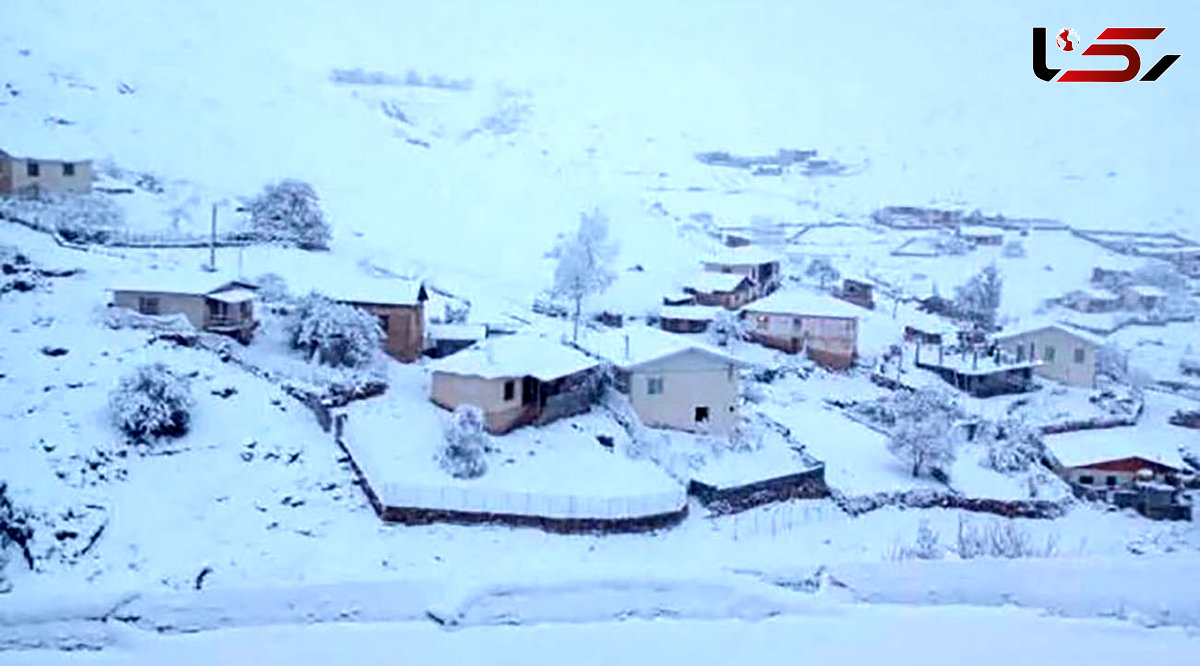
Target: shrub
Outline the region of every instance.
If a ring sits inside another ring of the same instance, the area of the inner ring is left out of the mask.
[[[190,383],[187,378],[177,374],[160,362],[139,366],[133,373],[122,378],[109,397],[110,411],[117,426],[134,443],[146,443],[160,437],[178,437],[186,434],[190,423],[190,411],[193,405]]]
[[[280,182],[267,185],[261,194],[246,201],[245,206],[250,215],[251,230],[258,240],[288,244],[307,250],[328,250],[331,234],[330,228],[319,206],[318,195],[309,183],[293,179],[286,179]]]
[[[893,423],[887,449],[910,466],[914,477],[924,474],[936,475],[936,471],[944,473],[957,457],[951,431],[954,417],[961,412],[945,393],[934,390],[922,389],[914,392],[900,394],[890,406]]]
[[[379,321],[376,317],[356,307],[335,302],[315,292],[300,299],[287,326],[292,347],[305,352],[310,359],[334,367],[363,367],[378,357],[383,334]]]
[[[979,527],[974,523],[960,516],[957,537],[958,544],[957,553],[961,559],[972,559],[978,557],[1001,557],[1013,559],[1035,557],[1052,557],[1057,549],[1056,539],[1051,535],[1042,546],[1035,545],[1028,530],[1012,520],[992,520]]]
[[[986,467],[1003,473],[1027,471],[1043,457],[1044,445],[1039,432],[1024,422],[1016,419],[1005,419],[998,422],[986,422],[980,426],[980,432],[975,436],[986,444],[987,448],[982,463]]]
[[[31,513],[27,510],[14,505],[7,493],[7,484],[0,481],[0,593],[7,592],[10,587],[5,578],[4,574],[9,558],[9,553],[14,550],[19,550],[30,570],[34,567],[34,560],[30,547],[34,532]]]
[[[444,430],[444,442],[436,457],[440,467],[455,478],[468,479],[481,477],[487,470],[486,460],[484,455],[488,437],[484,431],[485,417],[481,409],[473,405],[460,405],[452,414]]]

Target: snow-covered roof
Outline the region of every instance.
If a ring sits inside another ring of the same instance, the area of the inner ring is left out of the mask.
[[[744,361],[715,348],[679,335],[646,326],[630,326],[624,328],[601,331],[581,331],[580,338],[577,344],[580,348],[621,368],[630,369],[693,349],[732,364],[745,365]]]
[[[1119,299],[1119,295],[1109,290],[1100,288],[1088,287],[1075,290],[1069,293],[1078,293],[1095,300],[1114,300]]]
[[[1178,448],[1180,439],[1139,435],[1128,428],[1111,428],[1107,429],[1086,430],[1046,436],[1044,440],[1047,447],[1065,467],[1080,467],[1133,457],[1138,457],[1178,468],[1183,466]]]
[[[486,337],[487,329],[485,325],[479,324],[431,324],[427,326],[427,331],[430,337],[437,340],[481,340]]]
[[[911,327],[916,330],[926,333],[955,333],[960,329],[951,322],[947,321],[936,315],[913,309],[909,309],[900,314],[898,318],[902,325]]]
[[[659,316],[663,318],[696,321],[708,321],[713,319],[722,308],[715,306],[684,305],[680,306],[664,306],[659,309]]]
[[[574,374],[598,366],[596,360],[551,338],[525,333],[487,338],[462,351],[434,362],[429,365],[431,370],[450,374],[474,376],[489,379],[532,376],[542,381],[549,381]]]
[[[1144,285],[1133,285],[1126,288],[1128,291],[1138,296],[1147,297],[1154,297],[1161,298],[1167,296],[1167,293],[1163,290],[1156,287]]]
[[[778,253],[770,251],[758,246],[751,245],[737,248],[725,247],[708,254],[702,259],[702,263],[717,263],[731,266],[756,265],[782,261],[782,256]]]
[[[359,275],[351,277],[324,279],[316,291],[334,300],[350,303],[385,305],[415,305],[426,297],[421,281],[392,278],[378,278]]]
[[[154,271],[135,275],[125,276],[108,288],[112,291],[156,293],[209,294],[218,290],[228,290],[232,287],[240,287],[252,289],[257,288],[251,281],[226,274],[199,271],[195,272]]]
[[[684,281],[684,288],[690,288],[703,293],[720,292],[730,292],[735,290],[744,282],[750,280],[746,276],[730,273],[702,272],[690,277]]]
[[[750,303],[743,307],[743,311],[846,318],[859,318],[863,311],[859,308],[834,297],[798,288],[779,291],[767,297]]]
[[[1006,230],[1002,228],[982,225],[976,226],[967,226],[961,227],[961,233],[965,236],[991,236],[1004,235]]]
[[[208,294],[208,297],[214,300],[234,304],[254,300],[256,296],[255,291],[248,289],[239,287],[239,288],[230,289]]]
[[[1025,325],[1004,331],[995,336],[995,340],[1005,340],[1048,329],[1054,328],[1097,346],[1103,346],[1107,344],[1104,338],[1064,323],[1053,321],[1040,321],[1029,323]]]

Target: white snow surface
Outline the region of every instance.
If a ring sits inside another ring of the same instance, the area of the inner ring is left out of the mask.
[[[488,379],[532,376],[544,381],[550,381],[597,367],[598,361],[552,337],[520,333],[484,339],[468,348],[428,364],[432,371],[458,375],[473,376]]]

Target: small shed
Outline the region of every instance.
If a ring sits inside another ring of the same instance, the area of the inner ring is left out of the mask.
[[[662,330],[677,333],[700,333],[706,331],[713,320],[723,308],[713,306],[683,305],[681,306],[665,306],[659,309],[659,325]]]
[[[875,305],[873,297],[875,284],[865,278],[845,277],[839,289],[835,291],[834,295],[841,299],[867,309],[874,309]]]
[[[257,285],[240,278],[218,277],[205,273],[194,276],[174,274],[126,278],[124,282],[111,287],[113,306],[129,309],[139,314],[152,316],[182,314],[195,329],[230,335],[244,343],[249,342],[259,325],[255,311]]]

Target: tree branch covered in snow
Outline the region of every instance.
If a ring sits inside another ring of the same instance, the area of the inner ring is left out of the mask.
[[[1045,448],[1039,431],[1023,421],[1009,418],[996,422],[986,421],[980,425],[980,429],[976,436],[976,440],[983,442],[987,448],[981,463],[986,467],[1003,473],[1026,471],[1039,462],[1044,454]]]
[[[262,193],[244,202],[250,217],[251,232],[261,241],[288,244],[307,250],[327,250],[331,239],[330,228],[319,206],[318,195],[309,183],[293,179],[287,179],[267,185]]]
[[[442,469],[455,478],[464,479],[471,479],[480,477],[486,473],[487,467],[485,455],[488,437],[484,430],[485,418],[483,411],[477,406],[465,404],[455,409],[444,429],[444,442],[437,455],[437,461]]]
[[[573,339],[577,340],[583,299],[591,295],[603,292],[615,279],[615,273],[611,267],[618,250],[616,242],[609,239],[609,228],[608,219],[598,208],[589,213],[581,214],[580,225],[575,233],[560,240],[553,252],[558,262],[555,270],[553,290],[555,295],[567,298],[574,303],[574,326]]]
[[[809,262],[805,270],[805,275],[818,281],[821,287],[824,288],[829,284],[839,279],[840,273],[833,265],[831,261],[828,257],[816,257]]]
[[[929,389],[922,389],[913,392],[900,394],[891,405],[891,417],[894,423],[888,445],[889,451],[911,466],[912,475],[916,477],[925,474],[945,473],[956,458],[955,449],[951,431],[953,423],[952,416],[959,413],[957,406],[942,392]]]
[[[136,443],[148,443],[159,437],[178,437],[186,434],[190,423],[190,411],[194,403],[191,393],[190,383],[187,378],[174,372],[162,363],[141,365],[132,373],[122,378],[109,397],[110,412],[118,428]]]
[[[716,314],[709,328],[709,339],[715,345],[723,347],[728,346],[732,343],[742,339],[745,329],[744,322],[734,313],[727,310],[721,309]]]
[[[994,330],[998,311],[1001,301],[1002,279],[995,264],[990,264],[978,274],[972,277],[964,284],[956,288],[954,301],[956,309],[960,315],[972,321],[987,330]]]
[[[306,353],[314,361],[334,367],[363,367],[379,357],[383,332],[378,319],[373,315],[353,306],[336,302],[319,294],[311,293],[299,301],[287,325],[287,329],[291,346]]]

